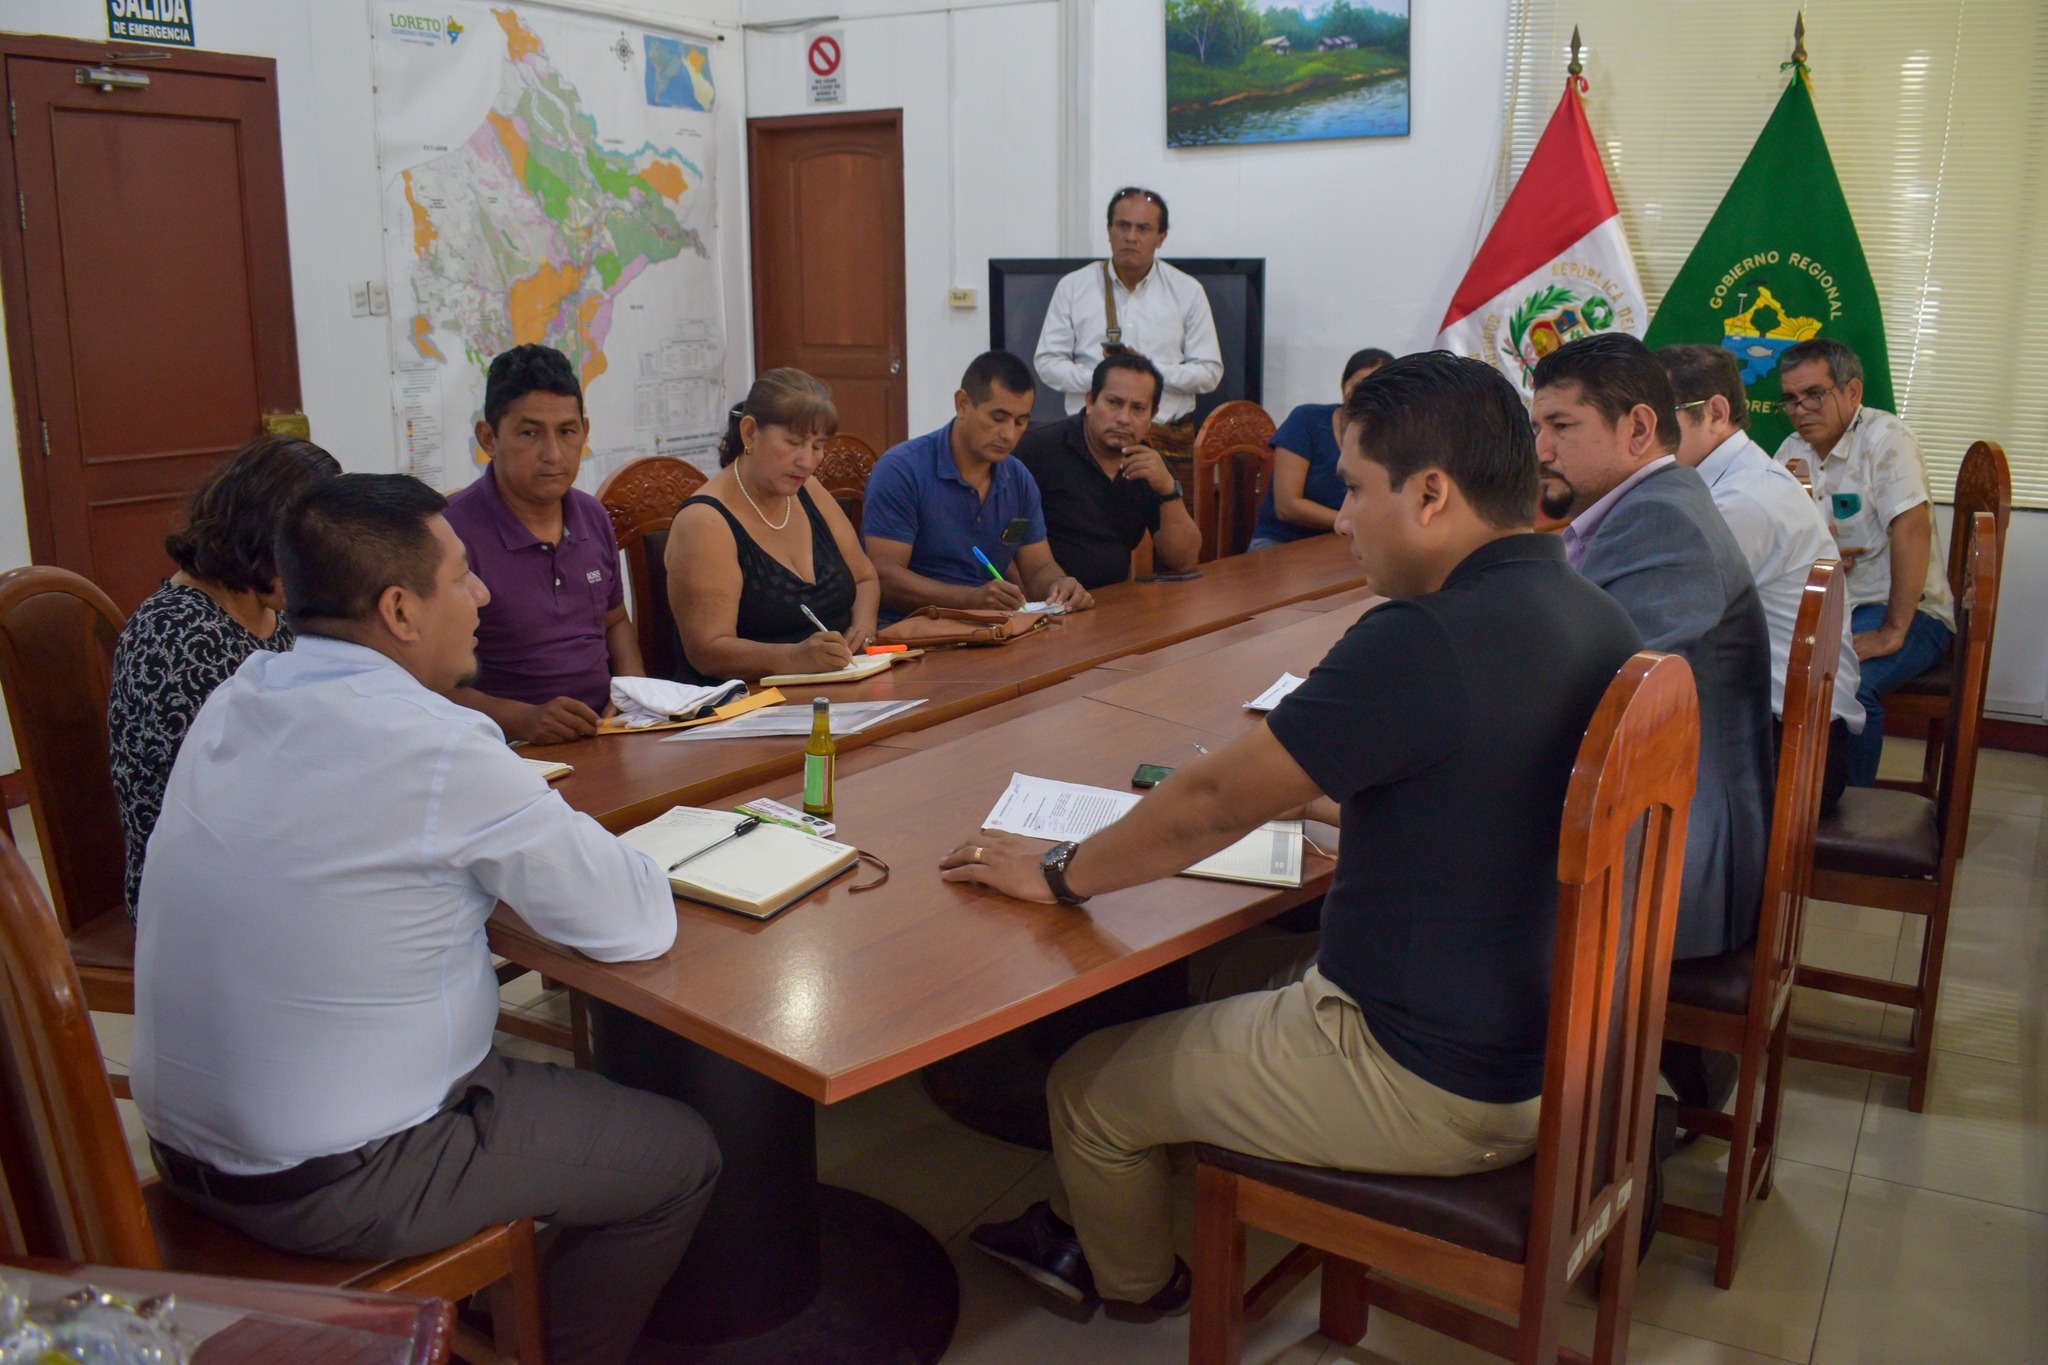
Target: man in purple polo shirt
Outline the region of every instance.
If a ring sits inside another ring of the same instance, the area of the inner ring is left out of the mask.
[[[473,570],[491,592],[477,628],[478,675],[472,687],[455,689],[452,699],[492,717],[510,740],[553,744],[595,734],[613,676],[644,676],[645,668],[624,604],[617,545],[608,514],[596,498],[573,488],[589,431],[579,380],[565,355],[549,346],[526,344],[497,355],[488,372],[483,420],[476,425],[476,440],[491,461],[478,479],[449,499],[446,518],[465,544]]]

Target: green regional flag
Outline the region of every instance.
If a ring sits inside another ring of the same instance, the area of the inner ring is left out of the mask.
[[[1750,398],[1750,434],[1772,455],[1792,429],[1779,408],[1778,357],[1793,343],[1823,335],[1846,343],[1863,362],[1865,404],[1895,411],[1887,347],[1877,292],[1819,123],[1803,67],[1789,85],[1720,205],[1660,305],[1644,339],[1649,347],[1689,343],[1719,344],[1736,355]]]

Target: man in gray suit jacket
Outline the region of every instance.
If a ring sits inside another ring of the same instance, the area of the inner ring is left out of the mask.
[[[1696,791],[1690,815],[1675,958],[1711,957],[1745,947],[1754,937],[1760,908],[1775,780],[1770,647],[1766,621],[1747,561],[1697,472],[1675,461],[1678,433],[1672,391],[1663,366],[1638,339],[1616,331],[1578,340],[1544,357],[1535,369],[1533,404],[1545,515],[1572,518],[1564,533],[1568,560],[1625,607],[1649,649],[1676,653],[1689,661],[1698,691],[1702,734]]]

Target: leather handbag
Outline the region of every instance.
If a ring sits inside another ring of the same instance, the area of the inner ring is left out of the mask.
[[[928,650],[948,647],[1001,645],[1051,626],[1053,618],[1050,614],[950,608],[927,606],[908,615],[877,633],[879,643],[907,645]]]

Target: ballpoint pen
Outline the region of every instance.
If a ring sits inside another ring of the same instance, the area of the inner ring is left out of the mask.
[[[820,633],[833,633],[807,605],[800,603],[799,608],[802,613]]]
[[[986,569],[993,580],[1004,581],[1003,573],[999,572],[979,546],[970,546],[971,551],[976,560]]]
[[[691,853],[669,865],[667,871],[672,873],[685,864],[732,840],[742,837],[760,826],[763,822],[760,818],[750,816],[741,822],[730,832],[702,848]]]

